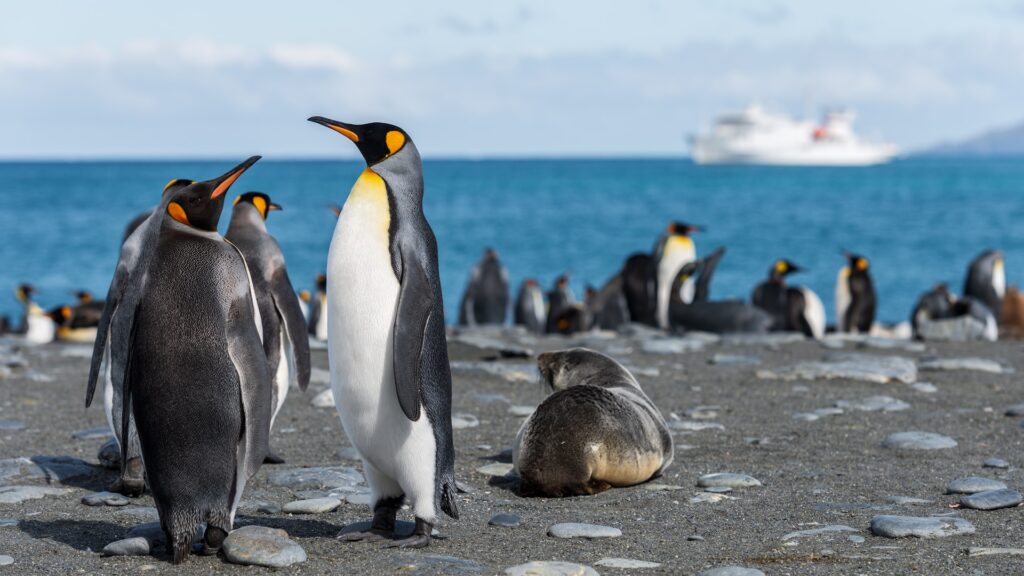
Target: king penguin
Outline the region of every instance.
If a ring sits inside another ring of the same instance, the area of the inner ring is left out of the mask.
[[[472,269],[460,306],[458,319],[460,326],[493,325],[501,325],[505,323],[509,301],[509,290],[508,271],[500,262],[497,251],[491,248],[487,248],[480,260]]]
[[[543,292],[537,280],[532,278],[528,278],[523,280],[518,293],[514,314],[514,325],[525,327],[530,333],[541,333],[545,332],[546,310]]]
[[[423,181],[420,155],[408,134],[397,126],[381,123],[354,125],[318,117],[308,119],[342,134],[356,145],[367,165],[349,194],[337,224],[328,255],[329,360],[333,393],[344,431],[362,457],[366,479],[370,487],[373,516],[371,527],[363,531],[343,530],[339,538],[348,541],[393,538],[397,511],[407,499],[416,520],[413,535],[392,544],[401,547],[424,547],[429,544],[432,529],[441,511],[457,519],[454,452],[451,422],[451,382],[435,236],[423,213]]]
[[[773,329],[780,330],[785,327],[788,306],[787,299],[788,289],[786,285],[786,276],[801,271],[801,267],[786,259],[779,259],[770,268],[767,280],[760,283],[754,288],[751,299],[753,304],[769,313],[773,319]]]
[[[35,302],[32,297],[37,291],[31,284],[20,284],[16,290],[16,298],[24,306],[24,314],[19,332],[23,337],[26,344],[33,345],[46,344],[51,342],[56,338],[57,322]]]
[[[836,300],[836,327],[838,332],[844,332],[869,334],[874,321],[876,304],[876,295],[869,269],[870,265],[868,260],[862,256],[844,251],[843,254],[849,264],[840,269],[837,279],[835,296]]]
[[[976,299],[988,307],[997,321],[1002,317],[1003,300],[1006,290],[1006,281],[1003,255],[1001,251],[995,250],[986,250],[977,256],[970,264],[965,282],[964,295]]]
[[[308,326],[309,334],[319,341],[326,341],[328,338],[328,319],[327,296],[327,276],[323,274],[318,274],[315,281],[316,289],[312,297],[310,308]]]
[[[545,331],[548,333],[558,333],[563,331],[558,328],[558,320],[564,312],[574,308],[577,303],[575,296],[569,284],[569,274],[563,274],[557,278],[554,285],[547,295],[548,307]]]
[[[694,232],[701,231],[701,227],[679,222],[670,223],[665,232],[659,239],[655,247],[652,264],[656,299],[656,317],[657,326],[664,329],[669,328],[669,308],[672,297],[672,286],[681,268],[688,263],[696,261],[696,248],[690,235]],[[680,295],[683,303],[693,302],[695,288],[693,279],[689,277],[683,285]]]
[[[235,513],[247,480],[255,474],[267,455],[271,413],[271,380],[263,350],[259,307],[246,261],[238,249],[216,232],[228,188],[260,157],[252,157],[221,177],[201,182],[178,180],[171,185],[151,222],[156,228],[151,256],[139,272],[147,277],[135,307],[118,312],[132,318],[123,386],[123,412],[134,416],[148,480],[174,564],[186,560],[197,528],[205,521],[204,554],[215,554],[232,528]],[[128,422],[123,418],[122,438],[127,435]]]
[[[304,392],[308,386],[311,371],[308,333],[305,320],[286,268],[283,254],[277,241],[268,231],[265,222],[270,212],[282,208],[262,192],[247,192],[235,200],[229,225],[225,238],[242,252],[252,277],[262,321],[263,347],[268,363],[269,372],[274,380],[271,425],[271,429],[286,398],[290,385],[295,384]],[[272,452],[267,456],[267,463],[284,463],[283,459]]]

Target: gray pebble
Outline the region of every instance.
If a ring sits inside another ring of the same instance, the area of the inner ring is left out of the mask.
[[[983,463],[983,467],[1003,469],[1009,468],[1010,465],[1008,461],[998,458],[988,458]]]
[[[718,365],[739,366],[753,366],[761,364],[761,360],[758,356],[735,354],[715,353],[709,360],[710,364]]]
[[[338,508],[342,503],[340,499],[332,497],[322,497],[295,501],[286,503],[282,508],[282,512],[294,514],[317,514],[329,512]]]
[[[0,419],[0,430],[9,431],[16,431],[24,429],[26,426],[24,422],[18,420],[8,419]]]
[[[993,360],[982,358],[969,358],[930,358],[922,360],[919,364],[920,370],[941,371],[954,371],[959,370],[972,371],[976,371],[999,374],[1004,373],[1004,369],[1001,364]]]
[[[0,518],[0,528],[9,527],[14,527],[18,526],[18,520],[11,518]]]
[[[865,542],[865,538],[863,536],[855,535],[851,535],[847,537],[847,540],[854,543],[863,543]]]
[[[844,525],[828,525],[822,527],[811,529],[801,530],[789,533],[782,537],[782,541],[786,541],[806,537],[810,537],[841,532],[858,532],[857,529]]]
[[[914,517],[887,515],[881,515],[872,518],[870,526],[871,532],[877,535],[892,538],[910,537],[929,538],[937,538],[963,534],[970,534],[975,532],[974,526],[969,522],[961,518],[949,517]]]
[[[647,569],[660,567],[661,563],[623,558],[602,558],[595,563],[596,565],[619,569]]]
[[[228,561],[236,564],[265,566],[276,568],[286,567],[298,563],[306,561],[307,556],[304,550],[297,544],[288,538],[288,534],[283,530],[269,528],[258,526],[245,526],[231,532],[223,542],[223,552]]]
[[[720,487],[741,488],[761,486],[762,482],[751,476],[743,474],[727,473],[714,473],[705,475],[700,477],[697,483],[698,487]]]
[[[622,536],[622,532],[617,528],[592,524],[578,523],[559,523],[548,528],[547,535],[558,538],[585,538],[589,539],[598,538],[614,538]]]
[[[1019,417],[1024,416],[1024,403],[1009,406],[1005,411],[1005,415],[1011,417]]]
[[[704,537],[698,534],[693,534],[688,536],[687,535],[687,540],[690,541],[705,541]]]
[[[901,496],[891,496],[886,498],[891,503],[899,505],[919,505],[930,504],[934,501],[915,497]]]
[[[1024,500],[1021,493],[1015,490],[1007,489],[999,489],[979,492],[963,496],[960,500],[961,505],[967,508],[982,510],[992,510],[1017,506]]]
[[[454,429],[460,429],[473,428],[479,426],[479,420],[473,414],[465,413],[456,413],[451,416],[453,430]]]
[[[317,394],[310,402],[312,406],[319,408],[331,408],[335,406],[335,403],[332,389],[328,388]]]
[[[358,492],[345,495],[345,500],[348,504],[360,506],[369,506],[371,503],[371,494],[368,492]]]
[[[916,450],[928,450],[952,448],[957,446],[957,442],[950,437],[935,433],[915,431],[910,431],[891,434],[883,442],[884,447],[893,449]]]
[[[133,537],[109,543],[103,548],[102,553],[105,556],[144,556],[149,555],[151,550],[150,543],[145,537]]]
[[[511,472],[513,468],[512,464],[498,462],[479,467],[476,469],[479,473],[492,476],[504,476]]]
[[[72,434],[73,439],[81,440],[102,439],[112,438],[113,434],[109,427],[97,427],[77,431]]]
[[[1005,489],[1007,487],[1004,483],[997,480],[981,477],[975,477],[971,477],[961,478],[951,481],[947,487],[947,494],[971,494],[980,492]]]
[[[363,477],[360,472],[350,467],[339,466],[337,467],[318,467],[289,469],[272,473],[269,477],[270,484],[289,488],[293,490],[332,490],[340,488],[352,488],[363,483]]]
[[[111,438],[100,447],[97,454],[97,458],[101,465],[108,469],[118,470],[120,467],[120,451],[116,439]]]
[[[105,492],[97,492],[84,496],[80,501],[87,506],[125,506],[130,503],[129,499],[121,494],[103,491]]]
[[[346,460],[359,461],[361,460],[361,456],[356,448],[347,446],[339,449],[338,454],[339,457]]]
[[[500,513],[495,515],[489,520],[488,524],[493,526],[508,527],[515,527],[521,525],[521,518],[517,515],[505,513]]]
[[[508,412],[511,415],[519,417],[527,417],[533,414],[537,407],[532,406],[518,405],[514,405],[509,407]]]
[[[10,565],[14,563],[14,558],[10,556],[6,555],[0,555],[0,566],[5,566]]]
[[[49,496],[59,496],[71,491],[67,489],[36,486],[4,486],[0,488],[0,504],[18,504],[28,500],[39,499]]]
[[[697,574],[697,576],[765,576],[764,572],[756,569],[737,566],[725,566],[723,567],[718,567],[705,570]]]
[[[733,491],[733,488],[730,486],[709,486],[704,489],[705,492],[716,493],[728,493]]]
[[[908,409],[912,406],[907,403],[889,396],[879,395],[881,396],[873,396],[860,400],[851,401],[841,400],[835,403],[835,407],[850,410],[855,410],[871,412],[878,411],[887,412],[900,411]]]
[[[258,505],[257,510],[259,512],[267,514],[276,514],[282,512],[282,506],[276,503],[272,502],[263,502]]]
[[[575,563],[556,561],[532,561],[527,563],[507,568],[505,571],[506,576],[599,576],[598,572],[591,567]]]
[[[927,382],[916,382],[911,385],[912,389],[918,392],[928,394],[935,393],[939,390],[934,384]]]

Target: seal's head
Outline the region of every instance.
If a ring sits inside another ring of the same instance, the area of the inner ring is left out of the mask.
[[[546,352],[539,355],[537,362],[541,383],[552,391],[563,390],[572,386],[583,384],[606,386],[613,380],[620,380],[624,372],[628,379],[633,380],[621,365],[608,356],[586,348],[574,348],[552,352]],[[617,378],[608,378],[614,374]]]

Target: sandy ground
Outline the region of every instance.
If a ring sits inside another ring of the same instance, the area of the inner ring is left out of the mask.
[[[1022,572],[1019,556],[967,557],[969,547],[1012,547],[1024,545],[1024,532],[1017,507],[989,512],[951,509],[959,497],[943,493],[950,479],[974,475],[1000,479],[1013,488],[1024,488],[1022,445],[1024,431],[1018,418],[1004,416],[1005,407],[1024,401],[1020,372],[1024,367],[1020,343],[929,345],[925,352],[865,349],[847,343],[846,350],[881,355],[992,358],[1019,372],[1003,374],[964,371],[919,373],[918,380],[934,383],[937,392],[921,392],[906,384],[875,384],[846,380],[784,381],[759,379],[755,372],[805,359],[820,360],[834,352],[811,340],[781,345],[716,343],[694,353],[644,354],[638,337],[521,339],[506,334],[499,337],[537,352],[583,344],[608,351],[636,372],[641,385],[667,417],[701,406],[717,406],[711,420],[725,428],[676,433],[676,461],[659,481],[682,489],[653,491],[641,486],[611,490],[598,496],[558,499],[526,499],[477,468],[502,461],[523,418],[508,413],[511,405],[536,405],[544,398],[526,359],[485,360],[496,355],[483,341],[470,345],[453,338],[450,347],[454,368],[453,412],[474,414],[480,425],[455,431],[457,477],[473,490],[459,498],[462,519],[441,524],[442,536],[424,551],[398,551],[375,544],[345,544],[333,538],[343,525],[370,517],[368,508],[346,503],[333,512],[316,515],[263,514],[251,506],[241,512],[236,525],[255,524],[283,528],[308,552],[308,561],[281,571],[299,574],[501,574],[505,568],[532,560],[565,560],[594,566],[601,574],[647,573],[690,574],[714,566],[737,564],[757,568],[768,574],[1010,574]],[[103,557],[97,552],[143,520],[117,507],[88,507],[80,503],[81,496],[106,487],[114,473],[98,469],[96,474],[66,481],[72,493],[0,506],[0,518],[17,519],[17,526],[0,527],[0,554],[15,558],[0,573],[33,574],[260,573],[270,569],[230,565],[220,558],[192,556],[186,565],[174,568],[162,557]],[[25,421],[25,430],[0,430],[0,458],[67,455],[94,462],[102,439],[74,440],[73,431],[107,425],[101,407],[82,408],[89,350],[80,346],[51,345],[22,351],[29,365],[0,380],[0,418]],[[328,385],[319,370],[308,393],[292,392],[279,418],[272,444],[288,463],[263,467],[248,487],[244,500],[283,504],[297,498],[290,489],[270,485],[267,475],[282,469],[311,466],[360,466],[338,454],[347,445],[334,408],[313,408],[311,399]],[[869,521],[876,513],[923,516],[954,513],[974,524],[976,533],[934,540],[881,538],[868,532]],[[720,502],[691,503],[699,476],[714,472],[739,472],[757,477],[764,486],[739,490]],[[910,409],[889,413],[850,411],[811,422],[794,419],[793,414],[881,394],[909,402]],[[910,430],[937,432],[954,437],[960,445],[946,450],[901,452],[881,447],[887,434]],[[547,527],[558,522],[588,522],[621,528],[621,538],[596,540],[563,540],[546,536]],[[782,541],[789,532],[835,524],[845,524],[860,531]],[[624,570],[594,565],[607,556],[660,562],[656,569]],[[761,366],[710,364],[715,354],[742,354],[760,358]],[[523,524],[514,528],[488,526],[488,519],[500,512],[520,515]],[[982,468],[982,462],[991,456],[1009,460],[1009,470]],[[891,504],[891,495],[929,499],[929,504]],[[313,366],[326,370],[326,352],[314,349]],[[152,506],[148,494],[131,505]],[[863,536],[864,542],[849,541],[850,534]]]

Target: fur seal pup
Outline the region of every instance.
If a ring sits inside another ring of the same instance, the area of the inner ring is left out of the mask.
[[[639,484],[659,475],[671,464],[674,456],[673,439],[658,409],[644,393],[631,373],[610,357],[584,347],[543,354],[537,358],[541,381],[552,393],[523,424],[517,435],[513,452],[514,467],[521,478],[520,490],[525,495],[557,497],[599,493],[609,488]]]

